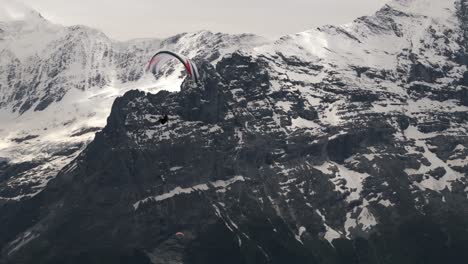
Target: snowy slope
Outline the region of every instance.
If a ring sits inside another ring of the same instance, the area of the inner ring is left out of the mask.
[[[459,5],[456,1],[439,2],[435,0],[392,1],[372,16],[360,18],[349,24],[341,26],[329,26],[284,37],[277,41],[235,54],[225,56],[216,69],[227,83],[216,88],[228,93],[225,97],[229,108],[224,118],[213,125],[211,120],[201,127],[175,110],[171,118],[177,125],[177,129],[155,126],[155,117],[144,112],[125,116],[128,138],[141,148],[169,142],[176,145],[188,138],[216,138],[220,134],[237,143],[235,160],[242,159],[242,151],[259,170],[256,174],[246,169],[244,178],[266,177],[260,180],[269,182],[251,191],[259,204],[273,207],[280,217],[286,216],[293,218],[295,238],[302,244],[301,236],[308,233],[304,226],[312,220],[300,217],[304,211],[301,203],[305,203],[309,211],[319,206],[325,230],[321,237],[331,243],[338,238],[347,239],[371,233],[383,222],[382,210],[398,210],[406,206],[414,206],[417,212],[434,201],[445,203],[445,194],[467,198],[468,184],[466,176],[468,165],[467,145],[468,123],[467,62],[463,25],[458,13]],[[143,198],[134,204],[158,202],[155,198],[166,193],[147,196],[142,192]],[[184,190],[200,186],[199,177],[195,177],[192,183],[176,187]],[[147,98],[137,98],[129,103],[140,105]],[[276,186],[269,192],[274,198],[264,194],[270,185]],[[263,164],[260,160],[264,151],[268,153]],[[330,184],[334,191],[326,191]]]
[[[284,37],[274,43],[254,48],[252,55],[261,58],[267,56],[276,89],[299,90],[313,108],[319,111],[319,123],[326,126],[342,126],[357,121],[358,116],[354,113],[371,115],[376,113],[403,114],[411,118],[429,119],[438,113],[461,112],[468,111],[468,102],[464,93],[467,84],[464,78],[467,72],[467,66],[463,59],[465,51],[461,21],[457,16],[458,1],[406,0],[395,0],[390,2],[373,16],[359,18],[353,22],[342,26],[328,26]],[[456,127],[455,133],[466,134],[466,126]],[[358,103],[368,101],[372,104]],[[292,102],[280,102],[287,105]],[[350,106],[352,102],[359,104]]]
[[[379,130],[394,129],[395,146],[405,146],[405,156],[417,158],[421,165],[415,169],[405,169],[411,183],[410,188],[414,193],[451,190],[461,182],[466,182],[466,169],[468,165],[468,156],[451,155],[450,148],[455,147],[454,142],[465,142],[468,134],[468,94],[466,50],[462,20],[458,17],[459,1],[409,0],[393,0],[372,16],[362,17],[349,24],[338,26],[328,26],[284,37],[272,44],[256,47],[250,55],[267,59],[273,81],[272,95],[276,92],[300,94],[307,101],[305,108],[316,109],[318,118],[297,118],[291,120],[291,129],[299,131],[307,129],[309,134],[316,137],[326,136],[331,142],[338,141],[338,152],[345,152],[348,145],[360,144],[356,130],[368,127]],[[370,200],[381,202],[387,207],[393,205],[389,201],[396,199],[396,195],[362,192],[368,179],[377,178],[361,171],[370,162],[378,160],[392,160],[391,149],[369,147],[364,155],[345,155],[344,165],[328,161],[316,167],[326,175],[333,175],[333,183],[338,191],[349,195],[349,202],[361,200],[361,204],[348,212],[342,230],[347,238],[352,230],[369,230],[378,223],[369,208]],[[284,112],[290,112],[295,101],[284,100],[275,104],[281,107],[276,118],[280,120]],[[376,167],[371,170],[377,175],[380,168]],[[442,175],[434,175],[435,171],[439,171]],[[464,143],[457,148],[464,149]],[[417,199],[422,204],[428,202]]]
[[[300,115],[291,119],[291,126],[279,130],[293,132],[306,130],[308,134],[319,137],[328,135],[331,140],[346,136],[357,123],[366,123],[378,114],[387,115],[389,126],[398,127],[398,120],[402,117],[428,124],[453,113],[467,113],[468,108],[458,92],[464,88],[460,83],[468,67],[459,61],[457,56],[463,52],[462,31],[456,12],[456,1],[414,0],[410,1],[394,0],[372,16],[359,18],[351,23],[339,26],[328,26],[284,37],[271,44],[256,36],[216,34],[206,31],[182,34],[163,40],[142,39],[125,42],[115,42],[96,30],[82,26],[64,27],[50,23],[31,9],[19,20],[2,22],[0,74],[2,98],[0,112],[1,127],[0,156],[7,164],[0,168],[6,176],[0,194],[5,199],[18,199],[38,193],[59,171],[79,154],[94,137],[94,133],[105,126],[112,102],[131,88],[154,93],[162,89],[177,91],[182,81],[181,68],[168,72],[157,81],[143,71],[146,62],[153,52],[161,48],[174,50],[190,56],[216,63],[226,54],[242,49],[244,53],[267,61],[273,92],[298,90],[309,108],[317,112],[318,120],[308,115]],[[467,134],[467,126],[454,121],[449,128],[423,137],[415,132],[398,132],[402,144],[415,143],[407,151],[419,156],[418,147],[425,149],[425,140],[441,135],[463,136]],[[423,151],[422,155],[436,163],[443,162],[449,178],[413,183],[420,189],[441,190],[462,175],[453,171],[449,165],[465,165],[467,161],[454,156],[453,161],[441,161]],[[274,118],[277,125],[291,112],[296,101],[282,100],[274,103],[278,106]],[[320,166],[326,175],[330,166],[343,171],[339,177],[346,179],[346,173],[355,173],[362,179],[346,189],[361,189],[364,178],[341,165],[329,163]],[[255,111],[275,101],[271,98],[269,102],[250,102],[246,108]],[[408,170],[408,174],[420,174],[440,166]],[[329,135],[323,128],[327,127],[337,133]],[[351,200],[360,198],[359,190]],[[374,158],[380,154],[370,154]]]
[[[0,185],[0,197],[18,199],[38,192],[65,165],[74,159],[105,123],[114,99],[129,90],[136,89],[155,93],[161,89],[173,91],[179,90],[183,79],[182,69],[178,64],[175,72],[168,68],[168,73],[156,80],[153,76],[145,74],[144,70],[151,55],[159,49],[168,49],[193,57],[215,62],[224,54],[266,42],[260,37],[249,35],[229,35],[204,31],[180,34],[165,40],[153,39],[143,39],[124,42],[117,42],[110,39],[101,32],[84,26],[65,27],[53,24],[46,20],[37,12],[23,8],[16,19],[0,22],[0,124],[0,157],[8,161],[8,165],[0,166],[0,171],[7,176]]]
[[[7,101],[3,117],[12,129],[10,140],[2,140],[4,155],[24,162],[3,166],[5,158],[0,158],[0,175],[14,175],[7,183],[18,188],[3,189],[3,197],[17,199],[41,190],[48,168],[40,167],[34,174],[34,158],[44,154],[41,165],[59,169],[92,138],[92,131],[102,128],[110,103],[115,101],[106,125],[76,160],[67,165],[40,195],[20,201],[6,201],[0,219],[7,227],[0,230],[1,256],[8,260],[26,259],[25,264],[75,258],[78,251],[91,258],[138,252],[157,263],[197,259],[204,263],[242,263],[251,260],[256,263],[416,263],[461,263],[465,260],[468,219],[468,62],[467,41],[468,1],[394,0],[375,14],[341,26],[328,26],[284,37],[273,43],[258,43],[254,37],[213,34],[206,32],[179,35],[163,41],[140,40],[110,45],[107,63],[102,85],[83,86],[68,90],[60,100],[37,112],[32,107],[21,115],[15,112],[15,100]],[[114,100],[115,96],[133,87],[154,92],[162,88],[177,90],[181,75],[168,69],[159,84],[154,84],[152,77],[143,75],[139,64],[151,46],[170,47],[210,62],[199,62],[202,83],[197,88],[183,82],[180,92],[151,94],[133,90]],[[162,111],[168,113],[171,121],[165,126],[158,122]],[[71,149],[72,155],[53,155],[63,149]],[[27,127],[14,121],[28,119]],[[16,219],[33,219],[26,223]],[[177,232],[186,234],[182,240]],[[239,47],[244,50],[229,53]],[[33,188],[26,188],[31,180]],[[12,136],[22,130],[21,136]]]

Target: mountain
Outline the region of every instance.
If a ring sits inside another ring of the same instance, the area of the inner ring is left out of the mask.
[[[0,205],[0,231],[1,263],[444,263],[463,263],[468,257],[468,136],[467,73],[468,1],[394,0],[371,16],[359,18],[347,25],[324,27],[284,37],[274,42],[255,45],[211,59],[206,56],[195,56],[202,80],[196,88],[185,79],[179,92],[132,90],[115,99],[105,126],[85,148],[52,179],[44,189],[33,197],[17,201],[3,199]],[[169,113],[169,124],[161,125],[158,121],[162,111]]]
[[[215,63],[222,54],[266,42],[263,38],[252,35],[230,35],[205,31],[181,34],[164,40],[154,39],[142,39],[123,42],[113,41],[101,32],[84,26],[65,27],[53,24],[34,11],[26,10],[20,20],[0,22],[0,122],[2,126],[0,130],[0,177],[0,199],[10,199],[17,200],[33,196],[42,190],[45,186],[63,167],[74,159],[94,137],[94,133],[103,127],[114,99],[129,90],[138,88],[145,91],[178,90],[182,80],[181,69],[172,70],[168,69],[167,74],[155,82],[153,77],[145,74],[144,70],[149,59],[158,49],[170,49],[193,57],[202,58]]]

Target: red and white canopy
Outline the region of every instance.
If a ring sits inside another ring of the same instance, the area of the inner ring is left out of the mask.
[[[156,53],[151,59],[148,65],[147,70],[153,72],[151,73],[156,73],[160,71],[163,65],[173,59],[177,59],[179,61],[184,65],[187,75],[191,77],[197,83],[199,79],[199,74],[196,66],[188,57],[169,51],[165,50],[161,50]]]

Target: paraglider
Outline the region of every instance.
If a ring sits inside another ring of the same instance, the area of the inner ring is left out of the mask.
[[[172,60],[177,60],[182,63],[188,76],[193,80],[196,85],[199,79],[199,75],[198,70],[195,64],[188,57],[178,54],[174,52],[165,50],[161,50],[156,53],[151,59],[148,64],[146,71],[155,74],[159,72],[165,64]],[[167,114],[164,114],[162,118],[159,119],[159,124],[163,125],[167,123],[169,119]]]
[[[160,71],[163,65],[164,65],[172,59],[176,59],[182,63],[188,76],[192,78],[195,83],[197,83],[199,79],[199,74],[196,66],[188,57],[178,54],[174,52],[165,50],[161,50],[156,53],[151,59],[147,67],[147,71],[149,71],[154,74]]]
[[[184,233],[180,232],[178,232],[174,235],[176,235],[176,237],[181,238],[185,236]]]

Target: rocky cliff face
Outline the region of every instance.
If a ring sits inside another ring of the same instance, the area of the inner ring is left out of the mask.
[[[467,259],[468,219],[468,154],[466,88],[466,1],[399,0],[389,3],[374,16],[360,18],[348,25],[337,27],[329,26],[283,38],[274,43],[225,56],[214,65],[198,56],[202,82],[197,86],[185,80],[179,92],[162,91],[156,94],[134,90],[115,100],[106,126],[76,159],[65,167],[46,189],[34,197],[20,202],[3,201],[0,217],[0,241],[3,262],[8,263],[460,263]],[[160,113],[169,113],[169,124],[160,125]]]
[[[0,129],[0,158],[5,159],[0,168],[0,199],[19,200],[33,196],[42,190],[45,186],[63,167],[74,159],[94,137],[94,133],[103,127],[113,101],[127,91],[136,88],[147,91],[157,91],[161,89],[178,90],[182,79],[181,68],[171,67],[155,82],[153,77],[144,72],[148,60],[158,49],[169,49],[186,55],[199,57],[214,63],[225,53],[266,42],[263,38],[251,35],[230,35],[205,31],[181,34],[164,40],[154,39],[133,40],[126,42],[117,42],[110,39],[101,32],[84,26],[65,27],[53,24],[46,20],[38,12],[30,11],[20,20],[0,22],[0,121],[2,125]]]

